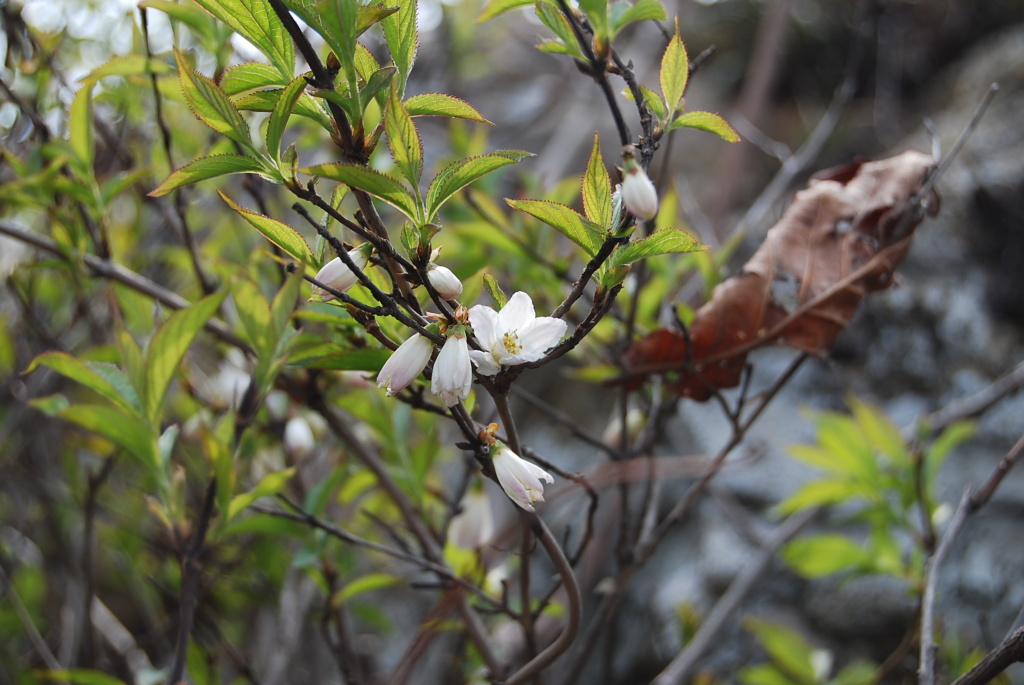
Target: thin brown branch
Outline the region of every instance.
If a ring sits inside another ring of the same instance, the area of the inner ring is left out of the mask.
[[[1024,627],[1017,629],[998,646],[988,654],[972,669],[952,683],[952,685],[983,685],[993,680],[1011,665],[1015,663],[1024,662]]]

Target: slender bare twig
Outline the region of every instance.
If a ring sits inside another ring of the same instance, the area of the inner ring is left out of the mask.
[[[994,679],[1012,664],[1024,661],[1024,626],[1011,633],[1004,641],[988,654],[974,667],[965,674],[952,683],[952,685],[983,685]]]
[[[780,548],[813,520],[820,510],[812,509],[799,513],[785,520],[765,541],[764,545],[755,558],[747,563],[702,623],[694,637],[657,677],[652,681],[652,685],[676,685],[687,680],[700,659],[712,648],[729,620],[740,607],[743,601],[761,578]]]

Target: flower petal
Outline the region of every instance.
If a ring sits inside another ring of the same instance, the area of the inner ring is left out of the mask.
[[[483,347],[487,349],[492,349],[502,335],[498,332],[499,325],[498,313],[491,307],[484,305],[476,305],[469,309],[469,320],[474,333]]]
[[[535,309],[531,298],[525,292],[519,291],[511,296],[498,314],[499,332],[498,338],[505,332],[514,331],[525,326],[535,318]]]
[[[496,374],[500,371],[500,364],[495,360],[493,355],[489,352],[474,350],[470,350],[469,355],[472,362],[476,365],[478,373],[487,376],[492,376]]]
[[[519,355],[525,361],[535,361],[543,356],[544,352],[555,345],[564,336],[567,329],[567,324],[564,320],[551,317],[538,317],[519,330],[520,343],[523,349]]]

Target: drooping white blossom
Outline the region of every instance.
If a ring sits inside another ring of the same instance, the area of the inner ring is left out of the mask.
[[[286,422],[284,430],[283,443],[286,450],[293,458],[300,458],[308,455],[315,448],[315,438],[309,422],[303,416],[294,416]]]
[[[536,317],[534,306],[530,297],[525,292],[515,292],[499,312],[488,306],[478,305],[469,309],[469,319],[476,336],[484,351],[474,350],[469,353],[480,372],[485,375],[493,375],[499,371],[500,367],[536,361],[542,358],[546,350],[555,345],[567,331],[566,321],[550,317]]]
[[[383,365],[377,377],[377,383],[378,387],[387,389],[388,395],[393,395],[401,391],[420,375],[430,358],[433,350],[433,343],[427,338],[417,333],[413,335],[403,343],[399,347]]]
[[[467,341],[465,335],[461,333],[456,333],[449,336],[437,357],[433,366],[431,392],[442,399],[449,408],[468,397],[472,382],[473,376]]]
[[[491,458],[499,484],[512,501],[525,510],[534,511],[534,502],[544,500],[542,481],[553,483],[553,477],[542,468],[521,458],[502,442],[498,441],[491,448]]]
[[[337,291],[345,292],[358,282],[358,277],[339,257],[335,257],[321,268],[315,279]],[[365,268],[369,260],[368,250],[359,248],[348,251],[348,256],[357,267],[361,270]],[[319,295],[322,302],[326,302],[336,298],[333,294],[314,284],[312,289],[313,295]]]

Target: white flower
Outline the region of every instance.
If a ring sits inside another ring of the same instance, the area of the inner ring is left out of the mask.
[[[493,518],[490,501],[485,491],[481,489],[468,492],[463,499],[460,505],[461,511],[452,518],[448,531],[448,541],[460,549],[479,549],[483,547],[490,541],[494,534]]]
[[[473,377],[467,341],[465,335],[459,334],[449,336],[437,357],[433,367],[431,392],[436,395],[440,396],[447,406],[451,407],[468,397]]]
[[[303,417],[295,416],[288,420],[285,426],[283,442],[286,450],[293,457],[300,458],[309,454],[315,448],[315,438],[309,422]]]
[[[381,388],[387,388],[388,395],[394,395],[408,386],[423,370],[430,358],[433,350],[433,343],[427,338],[417,333],[412,336],[403,343],[399,347],[384,364],[377,377],[377,385]]]
[[[456,300],[461,294],[463,289],[463,285],[456,275],[446,267],[433,264],[428,266],[427,275],[431,285],[444,300]]]
[[[653,183],[638,165],[629,165],[625,171],[625,176],[621,185],[621,194],[622,200],[628,211],[640,219],[650,219],[656,216],[658,209],[658,198],[656,189]]]
[[[556,344],[565,333],[567,326],[565,321],[550,317],[536,317],[532,299],[525,292],[516,292],[499,312],[488,306],[478,305],[469,309],[469,319],[474,332],[484,351],[473,351],[469,353],[481,374],[493,375],[499,371],[501,365],[513,365],[540,360],[545,351]]]
[[[533,501],[544,501],[542,480],[553,484],[553,477],[543,469],[521,458],[503,443],[497,442],[491,447],[491,458],[499,484],[512,501],[523,509],[530,511],[534,510]]]
[[[323,266],[316,276],[316,280],[340,292],[345,292],[358,282],[358,277],[339,257],[335,258]],[[358,248],[348,251],[348,256],[361,271],[366,267],[369,257],[367,251]],[[325,302],[335,299],[335,295],[314,284],[312,290],[314,295],[320,295],[320,301]]]

